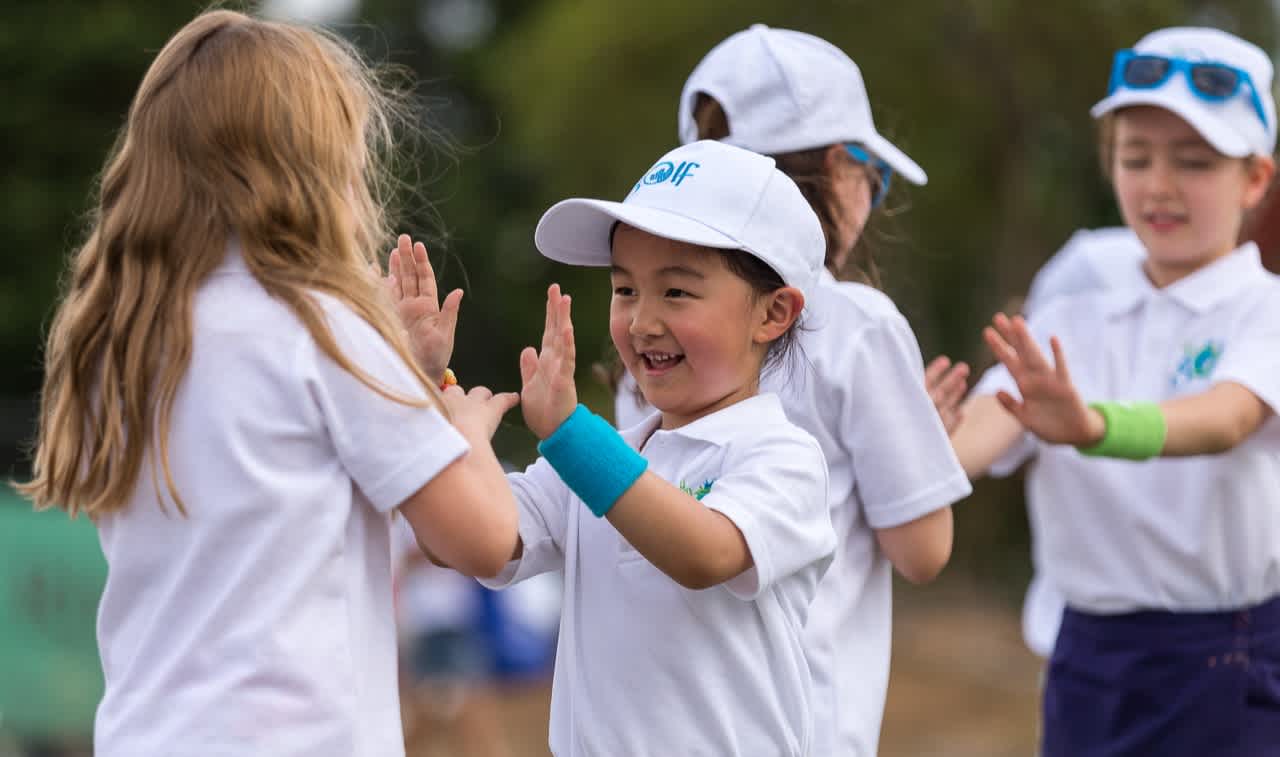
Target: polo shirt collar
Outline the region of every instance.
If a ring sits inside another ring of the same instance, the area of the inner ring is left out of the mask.
[[[242,247],[238,235],[233,232],[228,235],[226,246],[226,252],[223,259],[213,272],[217,274],[224,273],[249,273],[247,265],[243,258]]]
[[[1135,287],[1116,292],[1110,297],[1106,307],[1108,315],[1117,317],[1130,312],[1153,297],[1163,296],[1196,313],[1205,313],[1234,296],[1261,273],[1266,274],[1257,245],[1250,240],[1227,255],[1162,289],[1155,288],[1145,274]]]
[[[760,393],[675,429],[666,430],[660,429],[661,413],[655,412],[643,422],[623,432],[624,440],[638,450],[649,437],[666,436],[677,437],[708,442],[717,445],[723,445],[760,427],[788,423],[778,396],[772,393]]]

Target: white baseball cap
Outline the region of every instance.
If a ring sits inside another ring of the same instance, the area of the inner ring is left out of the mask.
[[[1113,69],[1113,90],[1090,110],[1095,119],[1123,107],[1146,105],[1164,108],[1181,117],[1201,134],[1207,142],[1224,155],[1240,158],[1251,154],[1272,155],[1276,146],[1276,110],[1272,92],[1273,66],[1265,51],[1229,33],[1210,28],[1178,27],[1159,30],[1143,37],[1133,48],[1133,53],[1179,59],[1193,63],[1203,62],[1223,64],[1247,73],[1252,85],[1242,82],[1235,94],[1223,100],[1208,100],[1193,91],[1190,80],[1184,72],[1175,70],[1158,86],[1147,88],[1128,87]]]
[[[658,160],[634,186],[623,202],[578,198],[562,200],[545,212],[535,229],[535,244],[541,253],[552,260],[582,266],[609,266],[611,262],[610,233],[616,221],[660,237],[718,249],[739,249],[754,255],[778,273],[784,283],[809,294],[824,264],[826,245],[820,221],[793,181],[775,167],[773,158],[711,140],[703,140],[674,149]]]
[[[860,69],[842,50],[820,38],[804,33],[756,24],[723,40],[699,62],[684,85],[678,111],[678,134],[683,144],[699,138],[693,110],[698,93],[706,93],[720,104],[728,119],[730,135],[722,141],[764,154],[774,155],[842,143],[859,143],[890,165],[894,171],[916,185],[927,183],[925,170],[876,131]]]

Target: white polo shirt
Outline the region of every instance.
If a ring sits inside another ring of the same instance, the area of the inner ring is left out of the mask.
[[[622,434],[628,443],[644,452],[652,472],[690,492],[734,522],[746,539],[755,567],[720,585],[699,591],[686,590],[644,558],[603,518],[595,518],[543,459],[509,478],[519,503],[523,556],[487,585],[497,589],[541,573],[563,569],[565,587],[551,703],[550,746],[556,757],[708,755],[717,757],[812,754],[812,683],[801,635],[818,583],[830,562],[835,540],[826,506],[827,473],[819,447],[811,437],[787,421],[776,396],[765,394],[747,399],[677,429],[655,431],[659,416]]]
[[[889,677],[892,618],[892,565],[878,547],[874,530],[904,525],[967,496],[972,490],[924,386],[923,362],[916,339],[907,322],[888,297],[871,286],[838,281],[824,270],[808,299],[793,361],[786,369],[770,372],[762,382],[765,390],[778,392],[789,419],[818,439],[830,471],[828,504],[839,545],[812,607],[806,633],[815,684],[815,755],[876,755]],[[626,389],[619,392],[618,408],[632,401]]]
[[[1146,280],[1142,267],[1146,257],[1145,247],[1129,227],[1112,227],[1095,230],[1082,229],[1075,232],[1064,245],[1034,276],[1022,311],[1029,317],[1058,297],[1106,289],[1124,289],[1141,286]],[[1034,531],[1031,540],[1033,574],[1023,603],[1022,628],[1025,642],[1032,651],[1045,658],[1050,655],[1057,636],[1065,601],[1059,590],[1052,586],[1044,576],[1042,548]],[[1035,443],[1029,438],[995,464],[991,471],[992,475],[1003,476],[1011,474],[1033,455]],[[1027,505],[1031,524],[1036,523],[1040,500],[1028,492]],[[974,389],[975,394],[993,394],[985,373]],[[1004,370],[998,365],[991,370],[998,374]],[[1028,471],[1028,478],[1034,478],[1036,471]]]
[[[158,755],[204,757],[352,755],[370,757],[403,754],[391,590],[390,511],[468,449],[465,441],[437,411],[395,403],[373,392],[326,357],[292,313],[262,289],[233,248],[224,264],[202,284],[195,298],[193,355],[174,404],[168,456],[188,514],[160,510],[148,464],[125,510],[99,519],[100,541],[110,569],[98,616],[98,638],[106,684],[95,722],[95,754],[99,757]],[[334,299],[317,294],[342,352],[386,387],[412,397],[426,396],[404,363],[365,321]]]
[[[1070,607],[1093,613],[1117,613],[1137,610],[1214,611],[1252,605],[1280,592],[1280,423],[1274,414],[1253,436],[1230,451],[1217,455],[1133,462],[1082,456],[1071,446],[1038,443],[1029,492],[1041,505],[1031,512],[1046,575],[1063,592]],[[1059,336],[1076,386],[1087,400],[1158,401],[1201,393],[1216,383],[1230,381],[1246,386],[1274,410],[1280,407],[1280,280],[1263,269],[1257,247],[1250,242],[1224,258],[1163,289],[1150,286],[1096,292],[1055,300],[1031,318],[1032,331],[1045,346],[1050,335]],[[983,389],[1017,391],[1006,371],[993,371]]]

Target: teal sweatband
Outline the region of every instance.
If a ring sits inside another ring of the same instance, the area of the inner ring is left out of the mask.
[[[647,460],[629,446],[609,423],[579,404],[572,414],[548,437],[538,444],[538,450],[565,483],[588,507],[598,517],[603,517],[647,468]]]
[[[1084,455],[1135,460],[1144,460],[1161,455],[1168,429],[1163,413],[1158,404],[1151,402],[1128,403],[1112,402],[1098,402],[1088,405],[1100,413],[1105,420],[1106,430],[1102,440],[1093,446],[1077,448]]]

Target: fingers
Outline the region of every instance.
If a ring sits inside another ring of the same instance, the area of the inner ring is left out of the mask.
[[[559,284],[552,284],[548,289],[542,344],[541,351],[545,353],[551,346],[553,342],[555,325],[558,318],[558,310],[556,303],[559,296]]]
[[[1055,335],[1050,338],[1050,344],[1054,359],[1056,373],[1059,379],[1065,383],[1070,384],[1072,383],[1065,356],[1060,341]]]
[[[940,382],[941,378],[951,363],[949,358],[944,355],[940,355],[928,364],[925,370],[925,384],[928,389],[932,390],[934,386]]]
[[[573,380],[576,364],[576,350],[571,313],[571,297],[563,294],[560,304],[560,335],[561,341],[560,350],[562,358],[560,368],[561,376]]]
[[[1025,362],[1029,364],[1033,369],[1044,370],[1049,368],[1048,362],[1045,357],[1043,352],[1032,336],[1023,317],[1015,316],[1012,320],[1011,325],[1015,341],[1014,345]]]
[[[951,410],[960,402],[967,390],[968,365],[964,363],[957,363],[946,374],[937,380],[930,391],[930,395],[935,405],[940,411],[944,409]]]
[[[532,347],[526,347],[521,353],[519,359],[523,388],[527,388],[537,372],[538,362],[538,352]]]
[[[429,299],[433,306],[437,303],[437,285],[433,268],[430,263],[424,243],[419,242],[413,244],[412,253],[412,259],[414,263],[417,277],[416,285],[420,295]]]
[[[1015,377],[1021,372],[1022,366],[1017,353],[993,327],[986,327],[983,331],[983,339],[996,357]],[[996,319],[1004,317],[998,315]]]
[[[394,254],[398,262],[397,271],[403,297],[410,298],[419,296],[419,282],[412,242],[409,234],[400,234],[397,241],[397,248]]]
[[[389,254],[388,263],[387,285],[395,302],[401,301],[404,297],[404,292],[401,282],[401,276],[399,275],[400,263],[400,257],[397,249],[393,249]]]
[[[520,394],[512,392],[505,392],[493,396],[490,403],[499,407],[503,416],[518,405],[520,401]]]
[[[494,396],[492,391],[486,387],[482,386],[476,386],[466,392],[468,397],[481,399],[482,400],[488,400]]]
[[[1025,426],[1023,419],[1024,409],[1021,403],[1006,391],[1000,389],[996,396],[1000,404],[1016,419]]]
[[[465,293],[460,289],[455,289],[448,294],[440,310],[443,328],[451,335],[455,331],[461,302]]]
[[[1001,314],[994,321],[1006,343],[1016,351],[1020,360],[1027,369],[1038,372],[1048,370],[1049,366],[1042,351],[1030,334],[1024,319],[1020,315],[1010,319]]]

